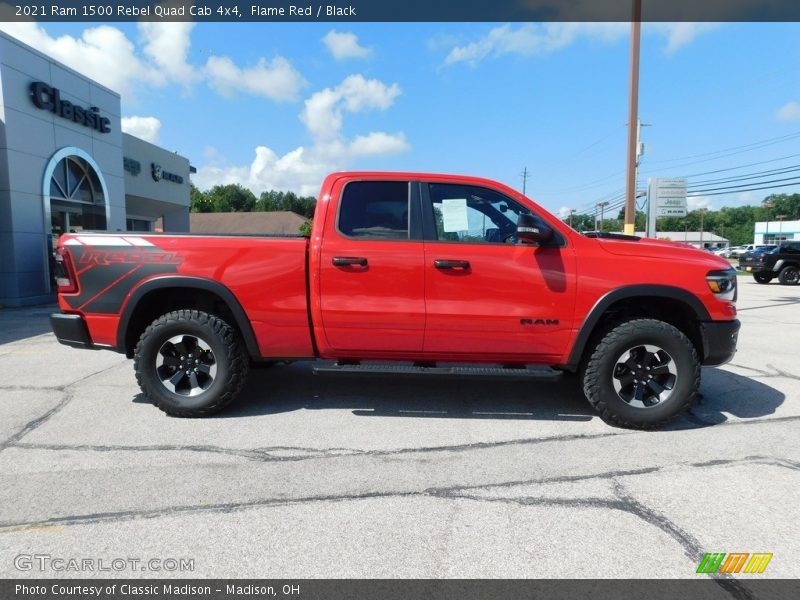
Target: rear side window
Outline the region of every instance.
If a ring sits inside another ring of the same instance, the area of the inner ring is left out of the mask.
[[[783,251],[787,253],[796,254],[800,253],[800,243],[789,243],[784,246]]]
[[[355,238],[400,240],[409,238],[409,183],[402,181],[355,181],[347,184],[344,189],[338,215],[338,230],[345,236]]]

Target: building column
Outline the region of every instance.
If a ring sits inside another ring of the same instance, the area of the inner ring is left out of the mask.
[[[190,232],[190,226],[189,207],[186,207],[180,210],[168,213],[163,216],[163,224],[164,232]]]

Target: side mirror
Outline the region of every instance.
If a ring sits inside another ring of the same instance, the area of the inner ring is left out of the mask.
[[[519,240],[525,243],[534,243],[541,244],[551,239],[553,235],[553,230],[542,222],[537,220],[533,215],[525,214],[519,214],[516,235]]]

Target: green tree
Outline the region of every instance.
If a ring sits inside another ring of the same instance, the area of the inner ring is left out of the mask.
[[[290,191],[286,192],[271,190],[262,193],[255,206],[255,210],[268,212],[275,211],[290,211],[300,215],[306,218],[313,218],[316,205],[316,199],[312,196],[303,197],[297,195]]]
[[[253,210],[256,203],[256,199],[253,193],[239,184],[215,185],[207,194],[214,208],[214,212],[249,212]]]
[[[214,208],[206,193],[201,191],[192,184],[190,184],[190,212],[201,213],[213,212]]]

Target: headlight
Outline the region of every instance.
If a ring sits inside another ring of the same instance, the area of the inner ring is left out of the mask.
[[[736,270],[732,268],[727,270],[722,270],[712,271],[707,274],[706,279],[708,285],[711,291],[719,298],[723,300],[736,301]]]

